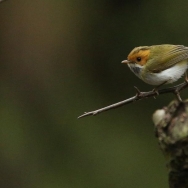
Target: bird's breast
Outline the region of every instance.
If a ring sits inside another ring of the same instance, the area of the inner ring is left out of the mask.
[[[144,81],[149,84],[152,85],[159,85],[165,82],[167,84],[172,83],[176,81],[180,78],[181,78],[188,68],[188,65],[186,61],[185,61],[180,64],[181,63],[179,63],[169,68],[158,73],[144,72],[144,74],[142,74],[143,80]]]

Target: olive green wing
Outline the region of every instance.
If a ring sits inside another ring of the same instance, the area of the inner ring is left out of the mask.
[[[149,62],[148,60],[148,70],[149,70],[154,73],[157,73],[167,69],[173,66],[179,62],[186,60],[188,60],[188,47],[186,47],[182,45],[170,45],[166,44],[168,45],[162,45],[152,46],[151,51],[150,57],[151,57]]]

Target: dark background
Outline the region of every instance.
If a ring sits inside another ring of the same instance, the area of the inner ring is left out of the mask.
[[[151,119],[154,111],[168,104],[175,97],[171,94],[152,98],[127,105],[118,109],[106,112],[95,117],[87,117],[83,119],[77,120],[77,116],[81,115],[84,111],[94,110],[128,98],[135,94],[133,87],[135,85],[144,91],[150,90],[154,87],[145,84],[132,74],[126,65],[120,63],[135,46],[169,43],[188,45],[188,33],[187,12],[188,2],[184,0],[166,0],[162,1],[156,0],[129,1],[115,0],[32,0],[8,0],[0,3],[0,187],[5,188],[11,187],[28,188],[102,188],[106,187],[111,188],[151,188],[168,187],[167,170],[165,164],[165,159],[158,146],[154,133],[154,127]],[[181,98],[186,98],[186,91],[184,91]]]

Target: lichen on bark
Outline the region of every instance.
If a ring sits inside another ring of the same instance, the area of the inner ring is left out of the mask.
[[[188,100],[183,102],[173,101],[166,107],[162,109],[156,111],[153,115],[153,121],[155,125],[155,133],[158,140],[159,145],[165,156],[167,161],[167,167],[169,171],[169,188],[188,188]]]

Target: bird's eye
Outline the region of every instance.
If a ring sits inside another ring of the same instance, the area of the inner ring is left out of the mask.
[[[141,57],[138,57],[136,58],[139,63],[141,61]]]

